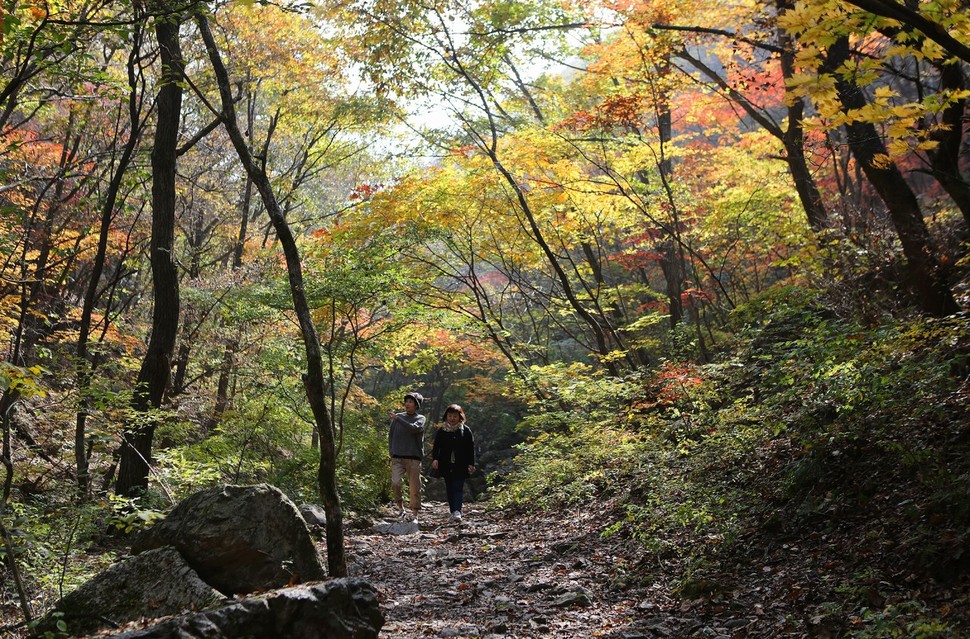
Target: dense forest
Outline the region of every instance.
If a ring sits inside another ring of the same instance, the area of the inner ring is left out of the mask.
[[[116,558],[121,538],[152,523],[185,496],[212,485],[267,483],[326,510],[325,555],[330,576],[346,576],[345,524],[388,503],[387,414],[411,390],[428,398],[422,410],[435,423],[451,402],[463,405],[479,447],[478,498],[511,514],[597,509],[595,535],[640,548],[637,563],[617,563],[610,587],[620,589],[664,581],[674,599],[730,606],[735,593],[757,587],[796,604],[800,614],[772,622],[770,637],[970,637],[970,143],[967,138],[970,58],[970,9],[965,0],[440,0],[186,1],[2,0],[0,27],[0,412],[2,423],[0,628],[21,634],[60,597]],[[780,567],[770,585],[746,583],[740,568],[762,561]]]

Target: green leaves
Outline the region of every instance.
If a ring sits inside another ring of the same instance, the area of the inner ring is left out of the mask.
[[[109,499],[111,514],[108,519],[108,523],[117,530],[127,534],[147,528],[165,516],[163,512],[142,505],[142,500],[138,498],[127,498],[115,495],[109,495]]]

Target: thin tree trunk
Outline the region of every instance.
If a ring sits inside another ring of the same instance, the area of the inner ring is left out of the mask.
[[[11,537],[2,520],[5,513],[11,491],[14,472],[11,437],[10,410],[17,400],[17,391],[5,390],[0,399],[0,428],[2,428],[2,451],[0,459],[5,470],[5,475],[2,487],[2,498],[0,498],[0,538],[2,538],[7,562],[16,587],[25,621],[29,623],[33,618],[29,597],[16,561],[16,553]]]
[[[668,299],[670,329],[675,329],[684,317],[683,290],[686,270],[683,258],[681,231],[677,207],[667,188],[672,218],[669,224],[670,237],[664,240],[660,248],[661,258],[659,262],[665,280]],[[657,167],[662,183],[667,186],[672,178],[673,164],[666,151],[672,137],[672,115],[670,110],[669,93],[665,89],[656,90],[656,84],[651,82],[651,88],[655,89],[656,118],[659,141],[660,156]],[[661,79],[666,79],[670,73],[670,66],[669,56],[665,56],[662,63],[657,69],[657,76]]]
[[[208,421],[208,426],[210,430],[220,423],[229,404],[230,386],[240,340],[238,334],[227,340],[225,345],[217,385],[216,397],[211,415]],[[247,175],[243,197],[240,207],[240,217],[239,228],[232,252],[232,262],[231,267],[234,272],[238,272],[242,268],[245,244],[248,236],[248,227],[253,191],[253,182]],[[248,143],[252,144],[255,135],[254,110],[255,99],[252,93],[248,93],[247,116]],[[313,438],[315,444],[317,435],[314,429]]]
[[[804,133],[802,123],[805,105],[805,98],[790,98],[787,113],[787,126],[780,138],[786,150],[786,161],[798,195],[806,214],[807,220],[811,229],[816,232],[823,230],[829,226],[829,217],[816,183],[806,160],[804,149]],[[781,50],[779,58],[783,81],[787,82],[795,73],[795,46],[790,36],[784,29],[778,28],[776,32]],[[779,15],[794,6],[792,0],[777,0],[776,4]]]
[[[220,423],[229,404],[229,392],[230,382],[235,360],[235,355],[239,342],[235,337],[228,340],[225,345],[217,384],[216,396],[211,415],[207,421],[206,428],[210,431]]]
[[[87,394],[94,366],[88,359],[87,349],[98,288],[106,261],[108,237],[123,178],[129,166],[140,137],[141,126],[135,67],[140,54],[141,32],[140,21],[135,20],[132,49],[128,62],[129,94],[128,105],[130,132],[117,165],[109,183],[102,210],[98,244],[83,302],[76,353],[77,379],[79,399],[75,428],[75,459],[77,470],[78,493],[82,498],[86,496],[90,485],[88,456],[85,445],[85,437],[88,402]]]
[[[232,97],[229,77],[205,17],[197,14],[196,20],[207,49],[220,92],[223,123],[240,159],[261,197],[284,253],[292,298],[303,338],[307,359],[307,371],[303,378],[304,386],[320,437],[320,460],[318,475],[320,494],[326,513],[326,531],[328,572],[333,577],[342,577],[347,575],[343,536],[342,510],[336,483],[336,455],[334,434],[326,402],[321,346],[312,318],[306,296],[301,263],[297,245],[265,171],[256,163],[239,128]]]
[[[963,136],[964,114],[967,104],[967,99],[959,99],[945,109],[942,115],[942,122],[945,127],[932,135],[932,139],[938,142],[938,147],[930,153],[932,173],[960,210],[967,225],[970,229],[970,182],[963,178],[960,169],[960,155]],[[941,88],[956,91],[962,91],[966,85],[961,64],[942,64],[940,70]]]

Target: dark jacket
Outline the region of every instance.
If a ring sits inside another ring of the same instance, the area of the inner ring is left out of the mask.
[[[446,478],[455,477],[468,478],[468,465],[475,465],[475,450],[473,434],[467,425],[462,424],[460,428],[453,432],[449,432],[442,428],[438,429],[435,435],[432,452],[432,459],[438,461],[441,476]]]

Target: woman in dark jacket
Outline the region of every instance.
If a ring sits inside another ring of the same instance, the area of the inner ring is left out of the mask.
[[[452,521],[460,522],[462,517],[463,489],[465,479],[475,472],[475,450],[472,432],[465,423],[466,419],[462,407],[453,403],[446,408],[443,418],[444,424],[437,428],[432,449],[432,469],[437,470],[444,481]]]

